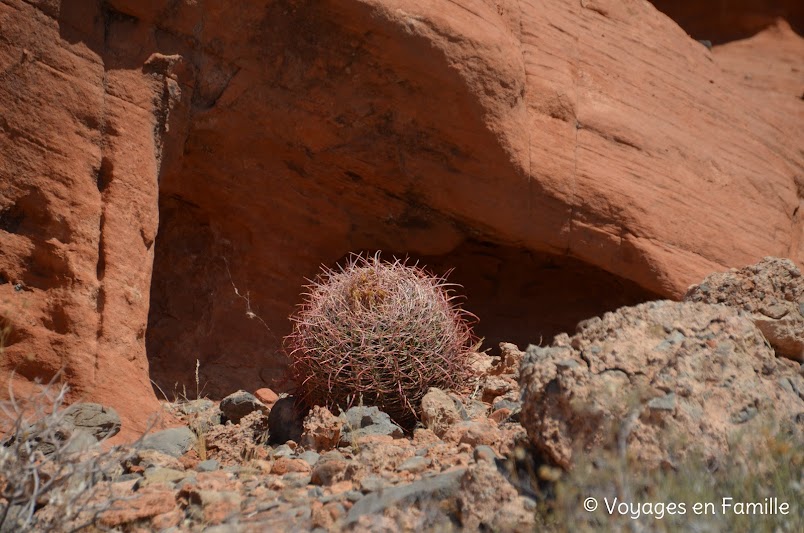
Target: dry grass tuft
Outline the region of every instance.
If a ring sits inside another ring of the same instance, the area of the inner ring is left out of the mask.
[[[115,500],[94,497],[99,483],[110,476],[119,467],[127,452],[115,448],[104,452],[94,445],[91,450],[77,438],[79,434],[73,432],[65,419],[64,400],[68,389],[65,385],[57,386],[58,375],[50,383],[40,386],[40,390],[30,398],[26,398],[24,407],[16,398],[9,386],[9,400],[0,402],[0,410],[5,418],[0,425],[4,429],[0,435],[0,531],[77,531],[95,524],[102,513],[114,509]]]
[[[787,430],[767,430],[756,439],[746,439],[733,443],[733,455],[716,462],[692,455],[680,464],[652,470],[628,460],[623,454],[612,451],[575,455],[581,458],[568,474],[553,486],[554,498],[541,502],[537,515],[539,530],[555,532],[614,531],[664,532],[683,531],[716,532],[720,531],[789,532],[804,531],[804,453],[800,431],[794,428]],[[593,513],[583,509],[586,498],[595,498],[597,508]],[[782,512],[781,503],[787,503],[787,512]]]

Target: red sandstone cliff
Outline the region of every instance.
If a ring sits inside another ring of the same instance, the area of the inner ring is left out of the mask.
[[[766,255],[787,256],[802,264],[800,203],[804,181],[804,41],[783,19],[750,38],[707,49],[651,4],[636,0],[415,2],[411,0],[374,0],[327,2],[112,0],[105,2],[0,0],[0,318],[10,329],[1,363],[23,393],[33,379],[49,379],[61,366],[77,397],[89,397],[117,407],[133,434],[157,406],[148,375],[169,389],[176,380],[192,386],[196,358],[212,395],[281,379],[283,360],[277,346],[305,278],[352,250],[381,249],[420,256],[437,268],[453,266],[488,334],[536,340],[583,316],[657,295],[675,297],[711,271],[751,263]],[[795,10],[761,12],[800,18]]]

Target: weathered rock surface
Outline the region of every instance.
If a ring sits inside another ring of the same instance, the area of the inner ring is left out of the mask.
[[[101,440],[115,435],[120,431],[121,423],[120,419],[116,411],[110,407],[106,407],[96,403],[82,403],[72,404],[64,413],[64,421],[72,427],[86,432],[91,435],[97,440]]]
[[[453,497],[460,487],[461,480],[466,470],[459,469],[412,483],[373,493],[361,499],[348,513],[346,521],[347,525],[357,521],[362,515],[371,514],[380,514],[389,507],[410,506],[419,502],[436,502]]]
[[[268,417],[259,411],[255,411],[245,416],[236,424],[217,425],[212,427],[203,434],[205,448],[207,457],[218,460],[221,464],[232,465],[246,458],[264,458],[259,455],[260,449],[258,445],[263,444],[268,441]]]
[[[789,259],[766,257],[756,264],[724,272],[713,273],[698,284],[690,287],[685,296],[685,300],[695,302],[720,303],[774,320],[800,317],[804,318],[804,280],[798,267]]]
[[[480,462],[467,470],[462,477],[459,490],[456,496],[462,527],[468,531],[485,531],[530,532],[534,530],[534,515],[535,503],[518,494],[516,490],[500,473],[494,465],[487,462]]]
[[[301,444],[307,448],[320,451],[325,450],[329,450],[338,446],[341,439],[341,434],[344,423],[343,419],[332,414],[326,407],[314,406],[305,418],[303,424],[303,431],[301,439]]]
[[[801,272],[791,260],[768,257],[756,264],[722,273],[715,273],[708,276],[699,284],[689,288],[684,299],[688,301],[712,303],[722,303],[748,312],[755,324],[775,349],[777,354],[804,363],[804,279]]]
[[[804,6],[796,0],[775,0],[771,1],[743,0],[730,0],[728,4],[695,0],[650,0],[657,8],[675,20],[680,26],[697,39],[706,39],[716,44],[749,37],[776,23],[781,17],[796,25],[799,33],[804,32]]]
[[[135,37],[110,39],[104,34],[109,25],[122,29],[101,6],[68,1],[39,3],[5,0],[0,3],[0,25],[4,37],[0,46],[0,175],[0,314],[11,328],[2,359],[3,371],[15,370],[19,396],[24,397],[34,379],[49,380],[62,368],[72,390],[70,399],[89,399],[115,408],[123,419],[122,436],[134,437],[146,429],[151,414],[160,409],[148,377],[148,364],[144,354],[153,246],[158,224],[158,193],[156,183],[162,130],[157,115],[166,86],[164,78],[141,70],[149,57],[133,53]],[[106,45],[120,43],[116,52]]]
[[[791,319],[785,320],[754,319],[755,324],[775,349],[777,354],[790,358],[800,363],[804,363],[804,321]]]
[[[688,284],[721,267],[744,265],[771,253],[801,262],[802,127],[799,84],[790,68],[801,70],[802,38],[783,27],[743,47],[708,51],[649,3],[633,0],[420,3],[412,0],[361,0],[296,4],[250,0],[236,3],[115,0],[100,3],[0,1],[0,107],[0,321],[9,326],[2,369],[17,369],[15,384],[23,397],[35,378],[47,380],[65,365],[74,395],[115,407],[123,420],[123,435],[141,432],[158,406],[149,381],[149,370],[164,389],[178,382],[192,386],[196,357],[210,394],[220,397],[240,387],[254,390],[280,379],[284,361],[278,346],[305,276],[356,249],[386,249],[431,258],[445,268],[462,265],[474,311],[494,327],[524,329],[541,317],[557,327],[608,308],[643,301],[654,294],[679,297]],[[545,278],[578,272],[585,287],[569,298],[554,291],[550,301],[529,296],[534,269],[499,257],[526,257]],[[759,48],[769,52],[750,67],[760,89],[740,79],[740,60]],[[518,318],[500,314],[516,300]]]
[[[391,420],[390,416],[375,406],[354,406],[339,415],[343,422],[341,433],[340,445],[347,446],[365,436],[385,436],[395,438],[399,438],[403,436],[403,430]]]
[[[521,368],[523,399],[521,419],[533,444],[551,460],[566,468],[572,466],[574,454],[601,448],[626,454],[645,465],[674,464],[692,450],[716,461],[728,453],[739,453],[739,442],[781,424],[799,426],[804,408],[804,398],[795,392],[804,386],[798,363],[776,357],[750,319],[732,308],[706,304],[659,301],[626,308],[581,323],[575,336],[558,335],[550,347],[529,347]]]
[[[143,448],[157,451],[173,457],[179,457],[188,451],[197,442],[197,437],[193,431],[186,427],[177,427],[156,432],[143,438],[142,443]]]
[[[149,468],[156,467],[176,469],[182,469],[179,459],[173,456],[154,449],[144,448],[138,448],[131,458],[123,464],[128,472],[135,472],[140,473]]]
[[[6,418],[0,424],[0,455],[0,460],[12,456],[19,458],[25,457],[32,449],[46,457],[56,457],[63,454],[84,451],[100,444],[96,432],[103,436],[104,432],[102,428],[72,424],[73,417],[69,415],[80,411],[83,404],[74,404],[79,407],[70,413],[49,411],[40,417],[38,412],[35,418],[22,419],[9,418],[10,414],[15,413],[20,404],[4,401],[0,406],[0,410]],[[5,462],[2,466],[13,471],[14,467]],[[30,442],[26,445],[24,440],[29,438]]]
[[[430,388],[421,401],[421,417],[422,423],[440,437],[442,437],[449,427],[463,420],[454,400],[448,394],[442,390],[437,388]]]
[[[259,401],[255,396],[243,390],[240,390],[223,398],[220,403],[220,409],[225,418],[234,423],[239,423],[243,417],[256,411],[262,412],[267,414],[269,412],[266,406]]]

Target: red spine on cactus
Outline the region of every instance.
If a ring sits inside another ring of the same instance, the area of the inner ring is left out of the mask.
[[[361,400],[366,405],[376,405],[401,424],[409,427],[417,419],[420,400],[430,387],[456,389],[464,386],[471,373],[467,359],[474,337],[469,323],[475,318],[457,304],[452,290],[455,286],[415,265],[411,266],[402,261],[385,262],[377,255],[367,257],[355,255],[337,270],[324,268],[303,294],[304,301],[292,317],[293,331],[285,340],[285,347],[290,359],[292,376],[298,385],[300,398],[305,404],[347,408]]]

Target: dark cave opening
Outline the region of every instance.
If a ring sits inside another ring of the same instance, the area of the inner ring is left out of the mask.
[[[772,2],[761,0],[722,0],[715,2],[664,0],[651,0],[652,4],[660,11],[672,19],[691,36],[698,40],[705,40],[717,45],[748,38],[772,25],[780,18],[786,20],[799,35],[804,35],[804,4],[798,0],[779,0]]]
[[[475,334],[483,340],[483,349],[495,355],[501,342],[511,342],[524,349],[530,344],[549,344],[555,335],[564,332],[574,332],[576,324],[582,320],[622,307],[661,298],[632,282],[585,263],[575,258],[474,240],[467,240],[451,252],[441,255],[423,255],[394,252],[383,256],[406,257],[439,275],[448,274],[448,281],[460,285],[456,292],[462,296],[462,306],[479,318],[474,327]]]
[[[332,267],[341,262],[321,257],[293,258],[290,265],[255,265],[266,251],[256,252],[252,261],[237,251],[251,248],[247,230],[240,235],[222,233],[214,218],[204,216],[198,208],[173,197],[162,200],[162,226],[157,240],[146,343],[153,381],[169,396],[195,392],[194,372],[197,360],[200,366],[200,389],[211,398],[220,398],[240,388],[252,391],[265,386],[286,390],[285,375],[286,363],[280,340],[290,332],[289,316],[300,301],[305,281],[317,275],[322,264]],[[406,258],[441,276],[449,272],[448,281],[461,285],[462,307],[479,317],[474,329],[477,336],[484,339],[482,349],[496,354],[499,342],[513,342],[523,349],[529,344],[548,344],[557,333],[572,332],[579,321],[617,308],[659,298],[634,283],[573,258],[468,239],[447,254],[425,255],[400,251],[382,251],[383,259]],[[267,271],[287,267],[296,274],[278,286]],[[346,250],[341,259],[353,252]]]

